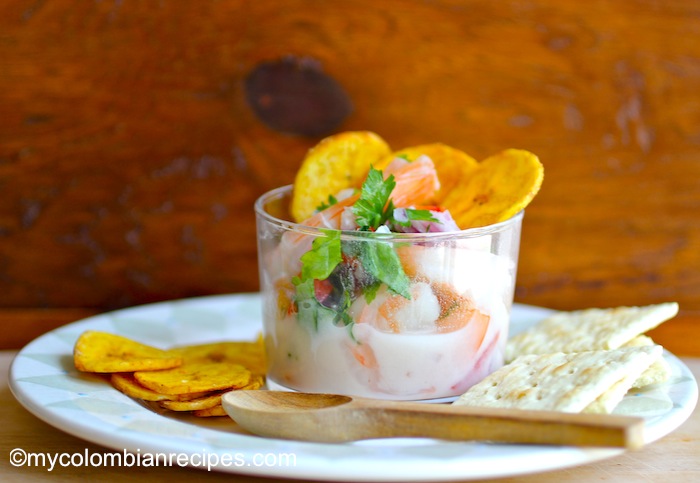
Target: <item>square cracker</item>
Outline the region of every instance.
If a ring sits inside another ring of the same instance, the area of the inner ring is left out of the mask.
[[[646,370],[661,353],[661,346],[643,346],[610,350],[569,353],[557,353],[523,356],[495,372],[471,388],[452,404],[458,405],[572,412],[611,412],[642,372]]]
[[[640,388],[666,381],[670,378],[672,370],[668,362],[660,355],[637,379],[633,384],[633,388]],[[641,335],[624,344],[623,347],[629,347],[650,346],[655,344],[651,338],[647,336]]]
[[[603,309],[597,308],[568,312],[559,312],[547,318],[524,332],[513,337],[508,341],[506,349],[506,362],[510,362],[517,357],[528,354],[543,354],[557,352],[566,353],[588,351],[616,349],[640,335],[654,328],[677,314],[679,305],[674,302],[639,307],[622,307]]]

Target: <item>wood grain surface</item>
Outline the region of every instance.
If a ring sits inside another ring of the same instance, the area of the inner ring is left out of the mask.
[[[700,5],[694,1],[627,0],[590,2],[453,0],[235,1],[160,2],[5,0],[0,9],[0,307],[107,310],[160,300],[209,294],[258,290],[253,200],[267,190],[291,182],[305,151],[329,131],[364,129],[376,131],[395,148],[441,140],[480,159],[511,146],[538,153],[546,169],[543,189],[525,214],[516,301],[561,309],[679,301],[682,310],[675,327],[660,334],[682,338],[700,325]],[[265,66],[282,67],[284,82],[274,84],[270,95],[260,94],[261,78],[251,76]]]

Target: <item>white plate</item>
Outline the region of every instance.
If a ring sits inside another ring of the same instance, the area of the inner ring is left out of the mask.
[[[200,343],[226,339],[254,339],[262,327],[259,294],[238,294],[190,299],[141,306],[96,316],[61,327],[34,340],[17,355],[10,369],[10,387],[19,402],[40,419],[70,434],[120,452],[127,450],[140,455],[161,453],[189,455],[192,465],[199,467],[200,456],[213,462],[218,458],[222,463],[213,468],[224,472],[333,481],[347,480],[349,474],[356,481],[434,481],[476,479],[513,476],[580,465],[619,455],[623,450],[449,442],[427,439],[386,439],[347,444],[319,444],[267,439],[245,434],[228,418],[197,419],[188,415],[160,414],[115,390],[101,377],[76,372],[72,360],[72,348],[77,337],[86,329],[109,331],[163,348],[179,344]],[[689,368],[667,351],[664,355],[674,371],[671,380],[662,386],[627,396],[620,407],[624,413],[645,417],[645,441],[650,443],[671,432],[689,417],[697,401],[697,384]],[[515,304],[513,311],[512,334],[519,332],[551,312],[547,309]]]

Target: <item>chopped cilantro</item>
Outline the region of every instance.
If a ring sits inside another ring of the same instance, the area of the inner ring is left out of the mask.
[[[416,221],[421,221],[438,222],[438,221],[429,210],[421,210],[417,209],[407,208],[405,210],[406,220],[400,221],[393,218],[393,222],[402,226],[410,226],[411,222]]]
[[[302,281],[298,277],[294,277],[293,282],[296,287],[296,291],[295,300],[298,312],[297,315],[299,320],[310,326],[310,329],[317,330],[318,326],[319,312],[325,309],[315,300],[314,284],[313,279]]]
[[[326,209],[333,205],[337,204],[339,202],[338,201],[333,195],[329,195],[328,197],[328,201],[326,202],[322,202],[316,209],[316,211],[321,211]]]
[[[380,281],[377,281],[367,286],[364,291],[365,301],[369,306],[376,297],[378,291],[381,285]]]

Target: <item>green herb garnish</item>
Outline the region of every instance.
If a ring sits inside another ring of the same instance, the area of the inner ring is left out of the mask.
[[[399,221],[392,217],[392,222],[399,225],[404,226],[409,226],[414,221],[421,221],[438,222],[438,221],[429,210],[421,210],[417,209],[407,208],[405,212],[407,219],[406,221]]]
[[[337,204],[339,202],[338,201],[333,195],[329,195],[328,197],[328,201],[327,202],[323,202],[318,206],[316,208],[316,212],[321,211],[326,209],[333,205]]]
[[[365,241],[355,242],[341,242],[341,232],[337,230],[319,230],[324,234],[313,240],[311,249],[301,256],[302,268],[298,277],[294,277],[292,281],[296,288],[295,300],[299,319],[307,322],[314,331],[318,329],[319,320],[332,320],[335,325],[352,325],[352,320],[348,312],[353,301],[362,294],[368,304],[374,300],[380,287],[384,284],[392,292],[410,300],[410,282],[392,245],[382,241],[380,233]],[[395,225],[408,226],[414,221],[438,221],[429,210],[405,209],[406,222],[395,220],[391,194],[397,184],[393,174],[384,179],[382,172],[371,166],[368,175],[362,186],[359,199],[351,207],[361,231],[373,232],[383,225]],[[329,195],[328,204],[322,203],[318,209],[322,210],[336,203],[338,199]],[[323,281],[322,285],[316,286],[316,281]],[[316,292],[320,286],[322,295]],[[323,294],[323,289],[331,291]]]
[[[390,290],[408,299],[412,298],[409,291],[410,280],[404,271],[397,254],[390,244],[379,241],[369,241],[363,244],[362,254],[360,259],[363,266],[369,273],[381,282],[387,285]],[[373,298],[376,294],[376,292],[369,297]]]
[[[297,316],[299,320],[309,325],[314,331],[318,329],[318,325],[319,319],[327,317],[334,316],[334,311],[322,306],[315,297],[315,289],[314,280],[310,279],[303,281],[296,276],[292,281],[296,287],[295,303],[298,311]]]
[[[393,174],[385,180],[381,171],[371,166],[368,175],[362,186],[360,197],[353,205],[352,210],[356,217],[357,224],[359,225],[361,230],[369,230],[373,231],[386,222],[393,212],[393,204],[390,200],[390,195],[396,184]]]
[[[320,304],[316,298],[314,280],[326,280],[342,260],[340,237],[340,232],[336,230],[321,230],[324,235],[315,238],[312,243],[312,248],[301,256],[302,267],[300,277],[295,277],[291,280],[295,286],[295,301],[298,312],[298,318],[309,323],[315,331],[318,327],[318,320],[323,317],[338,317],[335,311]]]
[[[380,226],[386,224],[397,224],[403,226],[409,226],[412,221],[429,221],[434,222],[438,221],[429,210],[423,210],[409,208],[405,209],[407,221],[397,221],[394,217],[394,206],[390,196],[396,185],[395,179],[392,174],[385,180],[381,171],[371,167],[367,177],[362,186],[360,197],[354,204],[352,209],[361,230],[368,231],[374,231]]]
[[[301,281],[305,281],[309,279],[316,279],[323,280],[328,278],[338,264],[342,261],[342,257],[340,235],[340,231],[334,230],[320,230],[325,236],[316,237],[313,241],[311,250],[303,254],[300,259],[302,263],[301,277]]]

